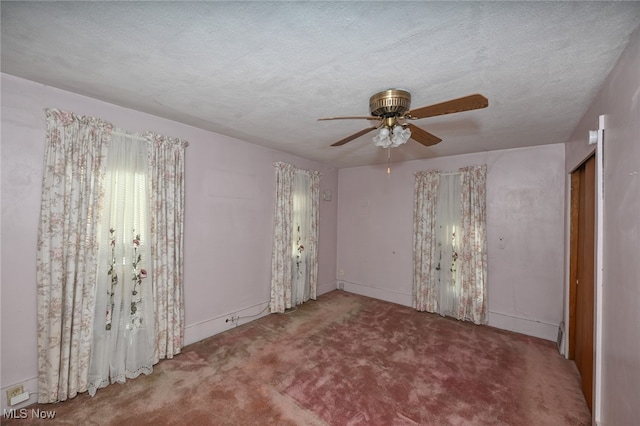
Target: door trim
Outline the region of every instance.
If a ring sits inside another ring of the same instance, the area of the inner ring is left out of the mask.
[[[604,258],[604,183],[604,137],[607,121],[607,115],[599,115],[598,128],[598,137],[595,149],[587,153],[583,159],[576,166],[569,170],[569,175],[567,181],[567,194],[565,198],[568,208],[565,216],[567,225],[570,226],[571,216],[571,174],[583,165],[591,156],[595,154],[596,168],[595,178],[596,192],[595,202],[596,206],[595,221],[595,268],[594,275],[595,279],[594,316],[594,370],[593,375],[592,418],[596,424],[600,424],[602,409],[601,405],[602,399],[602,355],[603,351],[602,330],[603,307],[602,300]],[[572,281],[570,277],[571,237],[571,227],[565,231],[567,246],[565,257],[567,268],[565,278],[569,281],[566,285],[565,313],[564,317],[565,323],[570,325],[570,285]],[[563,354],[567,359],[571,350],[571,346],[568,329],[564,336],[565,345]]]
[[[603,351],[602,332],[603,304],[602,304],[604,237],[604,132],[606,121],[606,115],[599,115],[598,138],[596,148],[596,174],[595,178],[596,190],[596,197],[595,201],[596,205],[595,266],[595,289],[596,291],[594,303],[595,314],[594,339],[594,367],[593,402],[592,400],[593,411],[592,415],[596,422],[596,425],[600,423],[601,412],[602,356]]]

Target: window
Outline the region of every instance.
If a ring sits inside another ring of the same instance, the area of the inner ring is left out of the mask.
[[[184,182],[184,156],[188,142],[147,131],[144,138],[118,133],[108,121],[55,109],[46,109],[47,133],[37,254],[38,318],[38,402],[45,403],[63,401],[87,390],[93,394],[98,387],[151,371],[151,364],[181,353],[184,331],[183,266]]]
[[[307,300],[316,298],[317,286],[317,255],[319,186],[320,172],[297,169],[294,165],[276,161],[274,165],[276,170],[275,193],[275,207],[273,237],[270,312],[281,312]]]
[[[293,189],[293,225],[292,229],[293,233],[292,238],[293,245],[292,280],[292,306],[294,306],[308,301],[310,296],[309,281],[309,264],[308,260],[310,231],[311,227],[311,185],[309,173],[301,170],[297,170],[294,176]]]
[[[96,303],[89,381],[89,391],[93,396],[97,389],[114,382],[123,382],[142,373],[148,374],[152,372],[154,345],[153,295],[150,276],[151,266],[150,246],[148,238],[150,225],[147,150],[145,140],[136,136],[114,134],[110,143],[105,175],[103,214],[98,233],[99,257]]]
[[[418,311],[434,312],[463,320],[470,320],[477,324],[486,323],[487,263],[486,234],[486,166],[463,167],[456,173],[441,173],[437,171],[416,172],[414,215],[414,273],[413,304]]]
[[[460,250],[460,242],[461,236],[459,232],[461,226],[460,199],[461,178],[459,174],[441,174],[438,195],[436,214],[436,253],[438,257],[438,262],[436,268],[436,275],[438,282],[438,299],[439,313],[442,315],[455,316],[458,308],[460,291],[459,292],[461,268],[458,261]]]

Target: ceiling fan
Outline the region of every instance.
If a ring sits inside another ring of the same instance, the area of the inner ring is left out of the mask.
[[[488,106],[488,101],[483,95],[475,94],[432,105],[410,110],[411,96],[409,92],[399,89],[390,89],[374,94],[370,99],[369,104],[371,116],[351,116],[320,118],[318,121],[342,119],[362,119],[379,121],[378,125],[367,128],[333,143],[331,146],[341,146],[378,128],[378,133],[373,139],[376,146],[387,148],[399,146],[411,138],[423,145],[430,146],[439,143],[442,139],[406,121],[484,108]]]

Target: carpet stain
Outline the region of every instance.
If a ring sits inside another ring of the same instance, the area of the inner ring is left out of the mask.
[[[93,398],[84,393],[71,400],[55,404],[38,404],[28,409],[56,410],[56,419],[46,421],[47,425],[173,425],[186,424],[209,425],[466,425],[591,425],[590,414],[580,390],[579,376],[574,364],[558,354],[554,343],[510,332],[453,320],[402,306],[341,291],[333,291],[286,314],[273,314],[186,347],[175,359],[160,361],[152,374],[100,389]],[[3,419],[3,424],[45,424],[37,418]]]

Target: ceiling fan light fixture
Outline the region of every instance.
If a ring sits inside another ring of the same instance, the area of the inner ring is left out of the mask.
[[[392,142],[390,137],[390,133],[388,128],[383,126],[379,129],[377,133],[373,138],[374,145],[379,147],[386,148],[391,146]]]
[[[385,126],[381,127],[378,132],[373,138],[374,145],[380,147],[384,148],[397,147],[407,142],[411,135],[411,132],[409,128],[405,128],[400,125],[396,125],[392,128]]]
[[[407,142],[411,136],[411,131],[408,127],[406,128],[400,125],[396,125],[393,129],[391,140],[391,147],[397,147]]]

